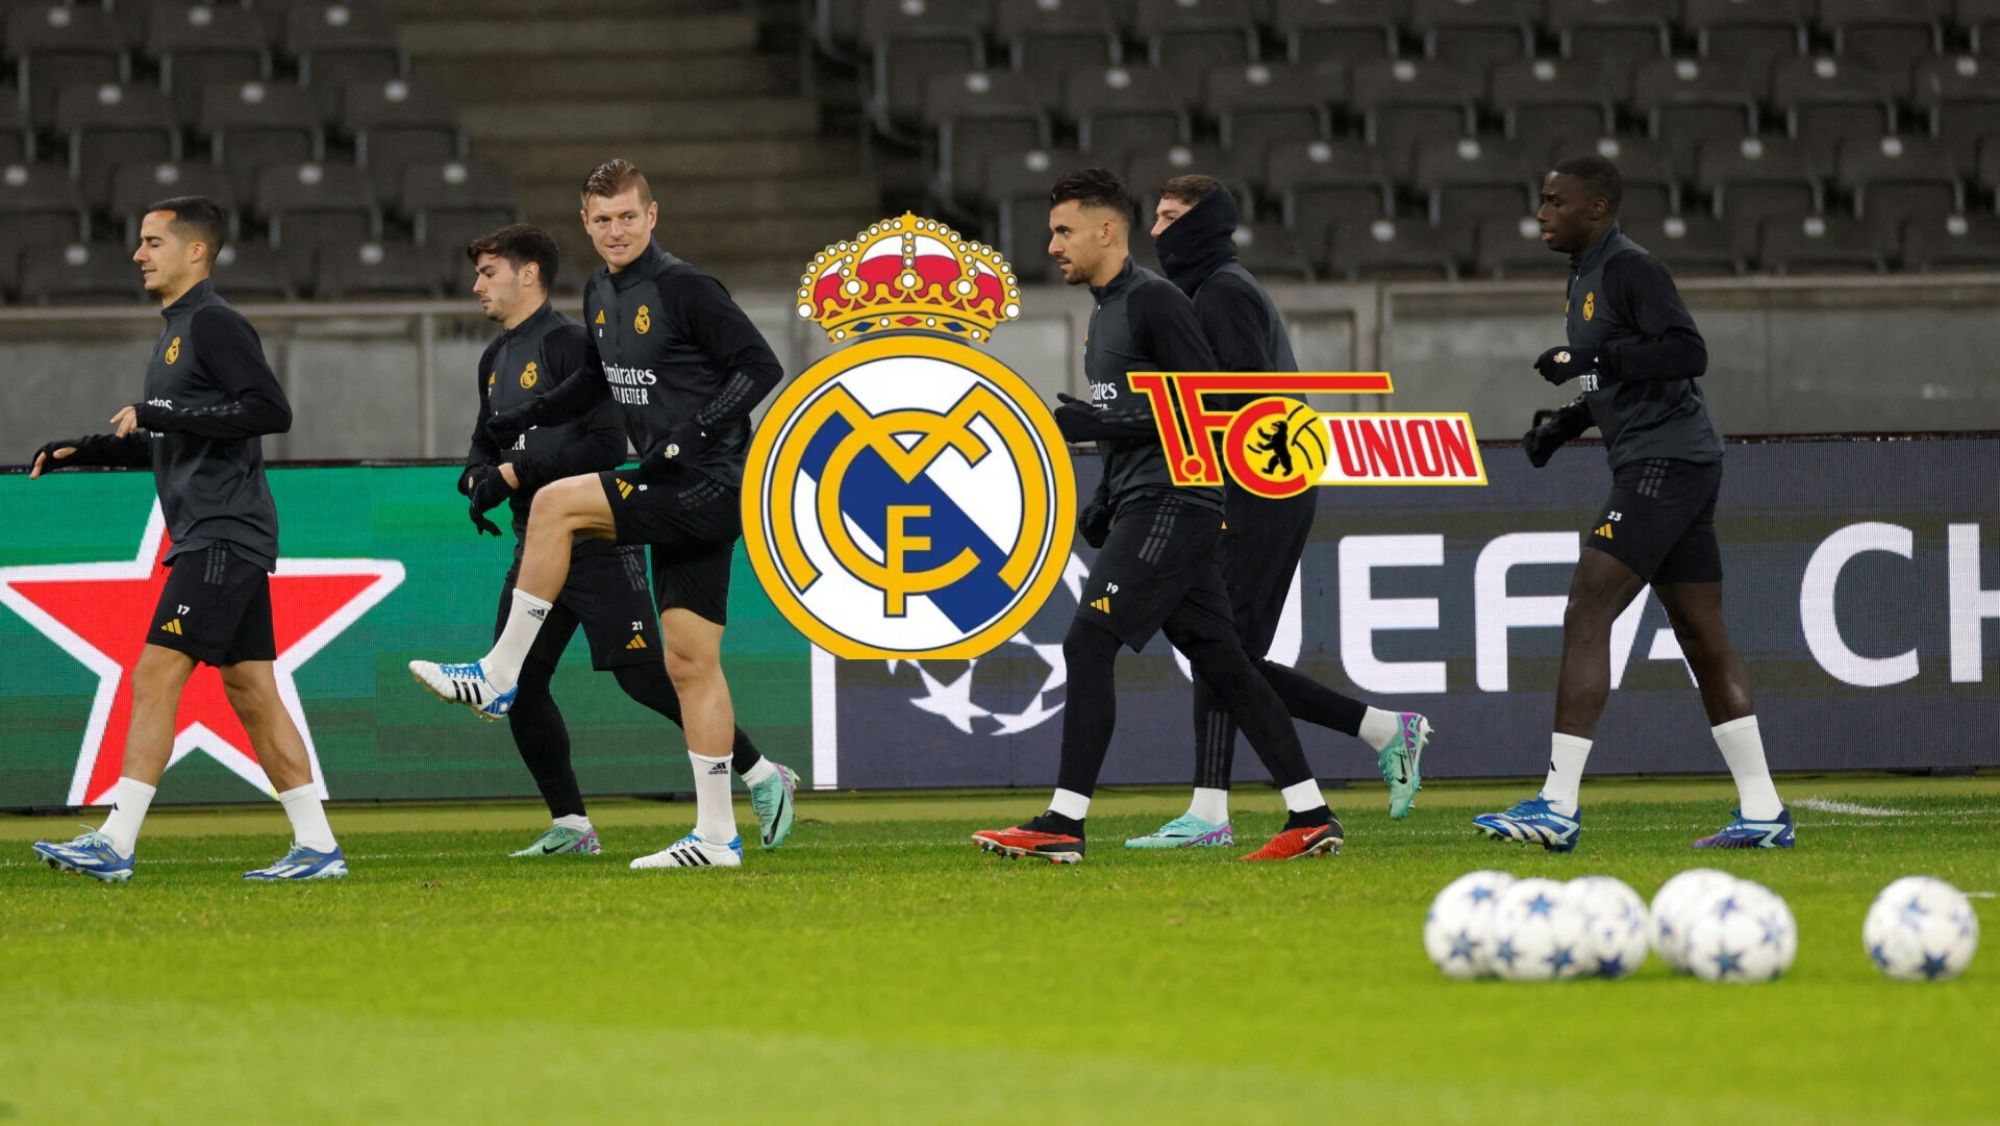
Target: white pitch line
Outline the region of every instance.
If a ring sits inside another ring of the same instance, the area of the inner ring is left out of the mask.
[[[1880,817],[1921,816],[1917,811],[1863,805],[1847,802],[1815,798],[1804,798],[1794,803],[1799,807],[1821,812],[1859,816]]]

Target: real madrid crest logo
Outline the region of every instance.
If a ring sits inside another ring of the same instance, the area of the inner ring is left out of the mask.
[[[635,314],[633,323],[634,331],[642,335],[649,333],[651,324],[651,316],[649,306],[641,304]]]
[[[524,389],[532,389],[538,381],[538,366],[537,361],[530,361],[523,370],[519,378],[520,386]]]
[[[1582,312],[1583,318],[1587,321],[1593,319],[1595,303],[1594,298],[1594,291],[1586,293],[1582,307]]]
[[[180,354],[182,341],[180,337],[176,336],[170,342],[164,356],[165,361],[169,366],[176,363]]]
[[[808,368],[778,396],[752,441],[745,472],[744,537],[752,565],[777,608],[807,637],[836,656],[850,658],[971,658],[1017,635],[1050,594],[1069,559],[1076,503],[1070,460],[1052,416],[1026,381],[969,342],[985,342],[998,324],[1020,316],[1018,280],[997,251],[906,211],[816,255],[798,289],[798,316],[818,322],[841,348]]]

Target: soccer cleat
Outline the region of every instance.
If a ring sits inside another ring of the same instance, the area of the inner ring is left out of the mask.
[[[349,874],[342,850],[337,845],[331,852],[320,852],[295,842],[284,857],[265,868],[246,872],[243,877],[248,880],[271,881],[339,878]]]
[[[1539,794],[1535,798],[1523,800],[1505,812],[1480,814],[1473,819],[1474,825],[1491,839],[1540,844],[1550,852],[1568,852],[1574,849],[1580,830],[1580,809],[1575,815],[1564,815],[1555,811],[1544,797]]]
[[[1046,813],[1016,827],[975,832],[970,839],[981,849],[1013,859],[1029,856],[1038,857],[1056,864],[1075,864],[1083,858],[1086,845],[1083,835],[1059,831],[1062,827],[1051,821],[1051,815]]]
[[[526,848],[510,853],[509,857],[529,857],[559,855],[598,855],[602,852],[600,840],[595,829],[581,831],[568,827],[552,825]]]
[[[1696,841],[1692,847],[1699,849],[1718,849],[1791,848],[1795,845],[1794,826],[1788,810],[1782,808],[1776,819],[1765,821],[1745,820],[1740,810],[1732,810],[1735,819],[1716,833]]]
[[[782,845],[789,836],[795,822],[795,796],[798,780],[796,772],[782,764],[773,763],[777,771],[762,783],[748,787],[752,806],[759,823],[761,848],[774,849]]]
[[[1245,861],[1266,861],[1298,859],[1324,855],[1338,855],[1344,842],[1343,829],[1336,816],[1328,824],[1287,829],[1278,833],[1260,849],[1240,858]]]
[[[1406,817],[1412,807],[1415,795],[1421,788],[1420,758],[1434,731],[1426,717],[1417,713],[1398,713],[1398,735],[1378,753],[1378,765],[1390,792],[1389,813],[1394,820]]]
[[[661,851],[639,857],[630,863],[631,869],[716,868],[735,868],[741,866],[742,849],[740,836],[732,838],[727,845],[719,845],[706,841],[696,831],[690,831],[687,835]]]
[[[35,854],[53,869],[83,874],[105,882],[127,882],[133,874],[134,861],[132,856],[119,856],[108,835],[96,830],[91,830],[67,842],[36,842],[31,846]]]
[[[1234,842],[1232,827],[1228,822],[1217,824],[1197,817],[1190,813],[1179,816],[1148,835],[1128,839],[1124,846],[1130,849],[1171,849],[1232,846]]]
[[[516,698],[518,687],[502,692],[488,679],[480,663],[441,664],[425,661],[410,661],[408,667],[414,678],[440,699],[465,706],[490,722],[505,716],[511,709]]]

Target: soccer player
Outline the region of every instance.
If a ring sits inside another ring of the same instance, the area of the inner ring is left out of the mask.
[[[1794,844],[1793,823],[1770,778],[1746,673],[1731,645],[1721,611],[1721,558],[1713,520],[1722,478],[1724,446],[1698,381],[1707,368],[1706,346],[1665,267],[1622,232],[1616,220],[1623,186],[1615,165],[1593,154],[1560,162],[1544,178],[1537,220],[1549,249],[1572,256],[1566,315],[1568,343],[1547,349],[1533,365],[1551,385],[1577,380],[1581,395],[1523,438],[1532,465],[1543,467],[1556,449],[1594,424],[1603,435],[1612,472],[1611,496],[1591,526],[1567,596],[1549,772],[1540,793],[1504,812],[1481,814],[1473,823],[1492,838],[1538,842],[1551,851],[1570,852],[1580,835],[1579,784],[1609,689],[1609,634],[1615,619],[1649,582],[1661,601],[1697,683],[1716,743],[1736,783],[1741,803],[1729,825],[1694,843],[1697,848],[1788,848]]]
[[[616,468],[625,458],[626,437],[618,405],[605,396],[573,420],[529,429],[504,450],[487,437],[484,424],[496,413],[519,409],[582,370],[591,338],[581,325],[558,312],[547,299],[558,270],[558,246],[544,230],[519,223],[499,229],[466,248],[477,278],[472,289],[486,315],[505,330],[483,353],[475,373],[480,407],[459,489],[471,500],[471,520],[480,533],[501,534],[483,512],[509,500],[517,546],[499,601],[496,638],[504,627],[521,564],[522,543],[535,490],[549,481]],[[683,711],[664,666],[643,547],[581,537],[571,547],[568,575],[520,668],[513,705],[506,713],[514,741],[549,809],[552,825],[515,857],[601,853],[599,838],[587,815],[570,759],[570,737],[549,686],[562,653],[580,625],[589,642],[594,669],[612,672],[626,695],[680,725]],[[778,847],[788,835],[794,820],[791,793],[797,781],[786,766],[761,767],[762,756],[739,727],[734,734],[732,759],[738,772],[762,780],[750,788],[766,847]]]
[[[1217,560],[1225,510],[1221,488],[1174,486],[1149,408],[1126,378],[1131,371],[1213,371],[1214,359],[1191,303],[1172,283],[1131,261],[1128,248],[1135,203],[1112,173],[1093,168],[1063,177],[1051,190],[1050,249],[1068,285],[1089,284],[1095,303],[1084,351],[1092,403],[1062,397],[1055,416],[1068,441],[1096,441],[1103,468],[1098,492],[1079,515],[1079,531],[1099,552],[1063,645],[1069,683],[1057,787],[1046,812],[1019,826],[972,834],[979,847],[1011,857],[1034,855],[1059,863],[1076,863],[1086,853],[1085,817],[1116,723],[1114,664],[1121,643],[1137,651],[1161,631],[1232,713],[1282,792],[1289,816],[1283,830],[1246,860],[1281,860],[1339,851],[1344,831],[1322,797],[1283,704],[1246,655],[1232,619],[1229,595]]]
[[[612,159],[592,172],[582,190],[582,220],[604,265],[591,277],[584,303],[588,346],[580,372],[549,392],[487,418],[485,432],[503,450],[532,427],[562,422],[586,412],[608,396],[620,406],[628,434],[643,455],[637,468],[566,477],[541,486],[532,502],[511,606],[493,649],[475,663],[410,662],[411,673],[435,694],[491,718],[507,713],[517,700],[522,668],[567,581],[573,537],[651,545],[655,598],[668,673],[680,698],[697,799],[697,826],[673,845],[631,862],[634,868],[739,867],[742,853],[729,795],[734,712],[720,660],[732,556],[740,528],[741,477],[750,436],[749,413],[783,376],[767,343],[718,281],[659,248],[652,238],[660,212],[645,176],[630,162]],[[790,775],[765,759],[745,777],[753,792],[778,780],[790,805]]]
[[[284,858],[244,876],[255,881],[336,878],[348,870],[326,818],[306,747],[279,694],[272,667],[276,654],[268,577],[278,561],[277,514],[264,469],[260,437],[289,431],[293,415],[251,325],[216,292],[208,276],[226,240],[227,216],[215,202],[202,197],[177,197],[153,204],[143,216],[135,260],[146,292],[159,299],[166,323],[146,370],[143,399],[113,415],[114,433],[48,442],[34,455],[29,478],[66,466],[151,467],[171,544],[162,564],[170,569],[133,675],[131,715],[121,776],[111,792],[111,811],[101,828],[64,843],[36,842],[34,852],[52,867],[119,883],[132,878],[137,837],[172,753],[180,694],[199,662],[218,667],[226,694],[293,827],[294,842]]]
[[[1295,718],[1359,738],[1376,751],[1379,769],[1389,788],[1391,817],[1406,817],[1421,783],[1420,759],[1432,733],[1428,720],[1420,714],[1390,712],[1355,700],[1267,657],[1294,574],[1309,537],[1317,507],[1317,489],[1279,500],[1254,496],[1230,478],[1226,479],[1221,564],[1236,626],[1246,653]],[[1294,372],[1299,369],[1275,304],[1237,257],[1233,236],[1239,218],[1235,199],[1216,178],[1191,173],[1170,179],[1160,192],[1152,234],[1167,277],[1191,298],[1202,330],[1222,371]],[[1234,843],[1228,804],[1237,727],[1208,684],[1198,679],[1194,683],[1195,786],[1189,810],[1152,833],[1125,842],[1134,849],[1224,846]],[[1289,451],[1282,422],[1253,449],[1289,464]]]

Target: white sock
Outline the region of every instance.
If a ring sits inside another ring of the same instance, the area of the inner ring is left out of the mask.
[[[693,772],[697,805],[696,831],[704,841],[717,845],[726,845],[738,836],[731,796],[731,770],[729,757],[711,758],[697,754],[690,749],[688,754]]]
[[[112,808],[100,830],[111,838],[114,847],[124,858],[132,855],[141,826],[157,787],[121,775],[112,790]]]
[[[1229,791],[1225,789],[1197,787],[1193,791],[1192,801],[1188,811],[1189,815],[1210,823],[1219,825],[1229,823],[1229,811],[1228,807]]]
[[[1577,814],[1580,785],[1587,758],[1593,744],[1592,740],[1560,733],[1553,733],[1550,769],[1541,792],[1555,812],[1568,816]]]
[[[1401,729],[1399,714],[1369,706],[1358,728],[1357,737],[1378,752],[1384,749],[1399,736]]]
[[[1064,789],[1058,788],[1054,793],[1048,807],[1051,812],[1080,822],[1086,819],[1091,800],[1088,796]]]
[[[1712,727],[1712,734],[1737,785],[1742,816],[1749,820],[1774,820],[1784,808],[1770,777],[1757,719],[1753,714]]]
[[[752,786],[760,784],[768,780],[777,773],[777,766],[767,758],[760,756],[756,764],[742,773],[741,777],[747,786]]]
[[[1309,778],[1280,790],[1287,810],[1292,813],[1306,812],[1327,806],[1316,779]]]
[[[292,825],[294,840],[298,843],[319,852],[330,852],[337,846],[315,784],[308,783],[277,795]]]
[[[587,833],[591,831],[592,825],[587,815],[566,815],[552,819],[552,823],[554,827],[570,829],[580,833]]]
[[[551,607],[550,603],[517,588],[512,592],[512,605],[503,631],[491,650],[480,662],[489,680],[503,693],[516,685],[523,664]]]

